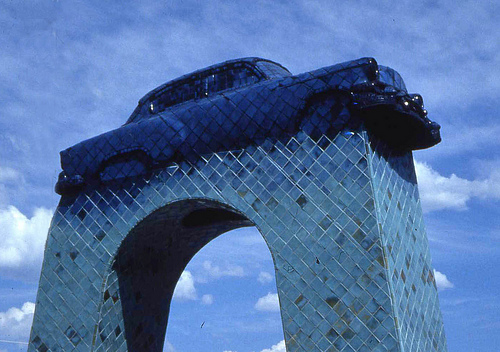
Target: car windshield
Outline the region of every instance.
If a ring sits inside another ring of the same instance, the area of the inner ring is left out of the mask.
[[[260,71],[262,71],[267,77],[271,79],[274,78],[278,78],[290,76],[291,74],[286,68],[276,63],[269,61],[265,60],[261,60],[256,63],[256,64]]]

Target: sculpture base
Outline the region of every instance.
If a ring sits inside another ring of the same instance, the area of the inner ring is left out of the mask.
[[[159,171],[148,177],[114,183],[73,196],[63,196],[54,216],[48,237],[28,351],[64,350],[93,351],[161,351],[167,324],[170,301],[179,276],[193,255],[213,238],[231,229],[252,225],[256,226],[266,241],[274,262],[287,351],[446,351],[446,344],[423,222],[411,152],[395,156],[381,143],[370,139],[366,130],[341,132],[331,140],[324,136],[316,142],[302,132],[285,143],[269,141],[258,147],[249,146],[244,151],[215,153],[194,164],[185,162]]]

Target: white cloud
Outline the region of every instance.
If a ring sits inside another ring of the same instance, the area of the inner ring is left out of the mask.
[[[202,299],[202,304],[207,305],[211,305],[213,303],[214,299],[213,295],[209,294],[205,294],[204,296],[203,294],[201,301]]]
[[[217,265],[213,265],[211,261],[203,261],[203,268],[207,274],[211,277],[216,279],[227,276],[234,277],[241,277],[245,275],[244,269],[240,266],[236,265],[227,265],[224,269]]]
[[[194,284],[194,279],[192,275],[189,271],[184,271],[181,276],[175,288],[173,298],[179,300],[196,300],[197,298],[196,290]]]
[[[448,280],[447,276],[444,274],[436,270],[434,270],[434,275],[436,283],[437,288],[441,291],[446,289],[453,288],[454,286],[454,284]]]
[[[11,342],[18,342],[23,345],[27,343],[32,322],[35,304],[31,302],[25,302],[21,308],[13,307],[4,312],[0,312],[0,340],[3,340]]]
[[[24,188],[25,182],[24,177],[17,171],[9,167],[4,167],[0,166],[0,207],[8,205],[15,195],[18,199],[20,194]],[[0,142],[0,148],[2,145],[1,140]]]
[[[286,350],[285,341],[283,340],[274,345],[269,349],[265,349],[260,352],[286,352]]]
[[[52,211],[44,208],[36,208],[33,215],[30,219],[22,213],[14,206],[10,206],[6,209],[0,210],[0,268],[5,275],[31,280],[38,277],[43,257],[43,253],[49,226],[52,216]]]
[[[175,349],[171,343],[167,341],[165,341],[165,346],[164,344],[163,352],[175,352]]]
[[[481,180],[475,180],[471,181],[452,174],[448,177],[442,176],[425,163],[415,162],[415,166],[418,180],[420,196],[424,212],[428,212],[436,210],[446,209],[463,210],[467,209],[467,202],[472,198],[476,197],[482,199],[500,199],[500,172],[494,172],[488,178]]]
[[[19,172],[11,168],[7,167],[1,167],[0,165],[0,183],[8,182],[12,181],[16,181],[20,176]]]
[[[258,277],[257,280],[261,283],[263,284],[268,283],[273,281],[273,277],[270,273],[266,272],[260,272]]]
[[[257,302],[254,306],[256,310],[263,311],[275,312],[280,310],[278,295],[277,293],[268,293],[266,296],[259,298]]]

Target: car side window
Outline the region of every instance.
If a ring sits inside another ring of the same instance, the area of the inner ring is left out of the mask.
[[[242,67],[226,68],[219,70],[219,72],[203,73],[187,82],[180,82],[174,85],[152,97],[147,104],[150,113],[155,114],[160,112],[171,106],[190,100],[206,97],[227,89],[232,89],[254,83],[260,80],[256,73],[246,67]]]
[[[140,103],[129,118],[128,123],[133,122],[137,122],[150,116],[159,113],[172,106],[188,101],[207,97],[229,89],[234,89],[259,82],[264,79],[273,78],[276,76],[276,67],[271,70],[266,66],[262,66],[259,62],[255,63],[241,62],[236,62],[227,65],[209,68],[208,70],[198,72],[184,78],[172,81],[161,88],[150,93],[148,99]]]

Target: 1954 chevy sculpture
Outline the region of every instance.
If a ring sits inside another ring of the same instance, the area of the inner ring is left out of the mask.
[[[62,196],[49,230],[28,351],[162,351],[174,291],[183,271],[197,252],[223,232],[254,225],[266,243],[273,259],[286,351],[389,351],[394,352],[447,351],[445,336],[423,220],[411,150],[427,148],[440,142],[439,125],[429,120],[420,95],[408,93],[399,74],[367,57],[294,76],[280,65],[261,58],[245,58],[211,66],[166,83],[144,96],[124,126],[80,143],[61,152],[62,170],[55,189]]]
[[[144,96],[126,123],[117,129],[82,142],[61,152],[62,170],[55,191],[60,194],[74,193],[86,186],[134,176],[184,160],[192,161],[207,153],[237,149],[269,139],[286,139],[302,130],[313,138],[319,138],[323,135],[333,136],[345,128],[356,124],[365,123],[369,130],[397,150],[405,151],[430,147],[440,142],[439,125],[428,120],[421,95],[408,93],[400,75],[391,68],[381,66],[372,58],[365,58],[331,66],[294,76],[284,67],[271,61],[259,58],[247,58],[229,61],[200,70],[171,81],[153,90]],[[325,114],[306,113],[314,105],[330,111]],[[135,158],[135,165],[129,162]]]

